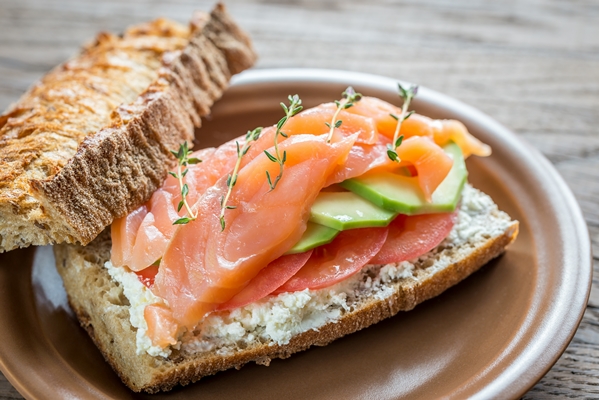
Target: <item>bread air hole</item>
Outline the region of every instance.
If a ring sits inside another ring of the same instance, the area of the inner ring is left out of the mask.
[[[131,306],[129,301],[124,294],[122,288],[119,286],[113,287],[108,290],[102,290],[101,295],[105,300],[114,305],[119,306]]]
[[[429,259],[424,260],[421,265],[421,268],[424,269],[428,268],[434,265],[436,260],[431,258],[427,258]]]
[[[97,255],[93,253],[87,253],[87,251],[84,255],[84,260],[92,264],[100,264],[101,262],[100,257]]]

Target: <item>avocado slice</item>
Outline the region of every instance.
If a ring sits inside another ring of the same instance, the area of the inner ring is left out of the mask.
[[[306,230],[298,243],[285,253],[286,255],[291,254],[301,253],[322,245],[329,243],[338,235],[339,231],[335,229],[309,221]]]
[[[311,214],[310,221],[338,230],[343,230],[355,228],[368,227],[387,226],[398,213],[377,206],[364,198],[352,192],[321,192],[316,199],[311,209]]]
[[[463,187],[467,179],[467,171],[463,155],[459,146],[454,143],[449,143],[442,149],[453,158],[454,162],[452,168],[447,176],[434,192],[430,203],[426,201],[418,183],[417,177],[410,177],[388,172],[371,173],[366,176],[350,179],[342,182],[341,186],[361,196],[380,207],[399,213],[410,215],[431,213],[448,212],[454,211],[460,198]]]

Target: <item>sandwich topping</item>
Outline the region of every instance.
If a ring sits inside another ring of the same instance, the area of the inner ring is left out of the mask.
[[[341,100],[300,112],[301,99],[291,95],[289,105],[281,104],[285,115],[276,126],[255,130],[216,149],[204,149],[191,153],[185,144],[176,154],[180,163],[146,204],[112,224],[112,259],[106,265],[112,277],[122,285],[131,304],[131,324],[137,328],[138,351],[166,357],[173,348],[202,351],[242,333],[247,336],[253,322],[262,339],[284,344],[295,333],[316,328],[349,310],[352,299],[367,286],[380,288],[394,280],[411,276],[416,260],[448,240],[459,240],[461,225],[482,199],[465,201],[467,192],[473,200],[479,192],[464,186],[467,174],[463,160],[470,155],[488,156],[491,149],[470,135],[459,121],[436,120],[406,111],[416,89],[399,89],[404,103],[401,109],[377,98],[363,97],[348,87]],[[217,340],[213,329],[221,331]]]
[[[232,353],[237,349],[246,347],[257,341],[282,345],[287,344],[296,334],[319,328],[328,323],[336,321],[345,313],[351,312],[361,299],[389,299],[395,291],[394,285],[410,280],[418,280],[419,274],[434,273],[430,268],[440,270],[452,263],[453,252],[467,244],[472,248],[491,237],[501,235],[511,222],[508,216],[500,212],[490,197],[466,184],[463,191],[455,225],[447,236],[435,250],[399,263],[379,264],[372,262],[354,275],[332,286],[314,290],[308,289],[268,296],[258,301],[223,312],[210,313],[197,327],[182,334],[174,346],[154,346],[147,335],[148,326],[143,317],[145,307],[151,304],[164,304],[164,300],[152,294],[151,290],[140,280],[137,274],[121,267],[116,267],[109,261],[105,264],[111,277],[121,285],[130,304],[130,322],[137,330],[137,352],[166,357],[174,351],[197,353],[217,351],[221,354]]]

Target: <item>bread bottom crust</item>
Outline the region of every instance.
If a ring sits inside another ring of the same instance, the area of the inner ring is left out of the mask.
[[[515,240],[518,232],[518,221],[510,221],[503,233],[479,241],[476,246],[462,249],[453,249],[451,263],[440,269],[416,265],[418,269],[413,279],[402,279],[392,284],[393,294],[381,300],[373,297],[359,300],[352,308],[335,321],[327,323],[316,330],[309,330],[294,336],[287,344],[265,343],[260,342],[226,354],[211,352],[192,354],[174,351],[169,358],[155,357],[146,354],[136,355],[136,333],[129,321],[128,301],[118,283],[112,280],[103,264],[109,259],[111,242],[108,230],[86,247],[63,244],[54,247],[58,271],[63,278],[70,304],[80,322],[104,356],[126,385],[136,392],[143,391],[150,393],[169,390],[178,384],[185,385],[212,374],[232,368],[238,368],[251,361],[267,366],[274,358],[284,358],[313,346],[324,346],[339,338],[372,325],[401,311],[407,311],[424,301],[436,296],[464,279],[494,258],[502,254],[507,246]],[[505,220],[506,214],[497,211]]]

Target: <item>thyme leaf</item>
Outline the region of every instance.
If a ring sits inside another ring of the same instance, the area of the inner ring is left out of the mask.
[[[399,96],[403,101],[402,107],[400,115],[390,114],[391,117],[397,121],[397,123],[392,143],[387,146],[387,154],[390,159],[395,162],[401,162],[396,150],[402,143],[404,136],[400,134],[401,124],[412,115],[415,111],[407,111],[412,100],[416,95],[418,91],[418,85],[413,85],[406,89],[398,82],[398,92]]]
[[[363,97],[360,93],[356,93],[354,89],[350,85],[342,94],[342,100],[335,100],[336,110],[330,123],[326,122],[325,121],[325,125],[330,129],[329,134],[327,138],[327,144],[331,141],[335,128],[339,128],[342,124],[342,120],[337,119],[339,114],[341,110],[347,109],[351,107]]]
[[[186,224],[190,222],[196,218],[198,217],[192,218],[187,217],[183,217],[178,219],[172,224],[175,225],[180,225]]]
[[[271,191],[275,189],[283,174],[284,168],[284,164],[286,160],[286,152],[284,151],[282,155],[279,151],[278,142],[279,134],[285,138],[289,136],[283,132],[282,129],[289,119],[299,113],[303,109],[301,100],[297,94],[292,96],[288,95],[289,105],[288,106],[281,102],[280,104],[286,115],[277,122],[277,129],[274,138],[274,155],[265,150],[264,152],[270,161],[279,164],[279,173],[273,180],[268,170],[266,173],[267,181]]]
[[[203,161],[194,157],[189,157],[191,151],[186,141],[180,145],[179,149],[176,151],[171,150],[171,152],[178,160],[177,173],[170,171],[169,174],[178,180],[181,193],[181,200],[178,204],[177,212],[179,212],[185,206],[188,215],[178,219],[172,224],[175,225],[186,224],[196,219],[198,213],[194,213],[188,203],[186,198],[189,193],[189,188],[187,184],[183,182],[183,178],[188,174],[188,165],[194,165]]]
[[[225,216],[225,211],[228,209],[235,209],[237,206],[226,205],[229,199],[233,188],[237,182],[238,174],[242,158],[247,153],[250,148],[252,143],[259,139],[262,129],[263,128],[259,127],[246,133],[244,146],[240,148],[239,142],[236,142],[237,152],[237,161],[232,172],[228,175],[226,184],[228,188],[226,195],[221,197],[220,203],[221,207],[219,218],[222,232],[226,228]]]

